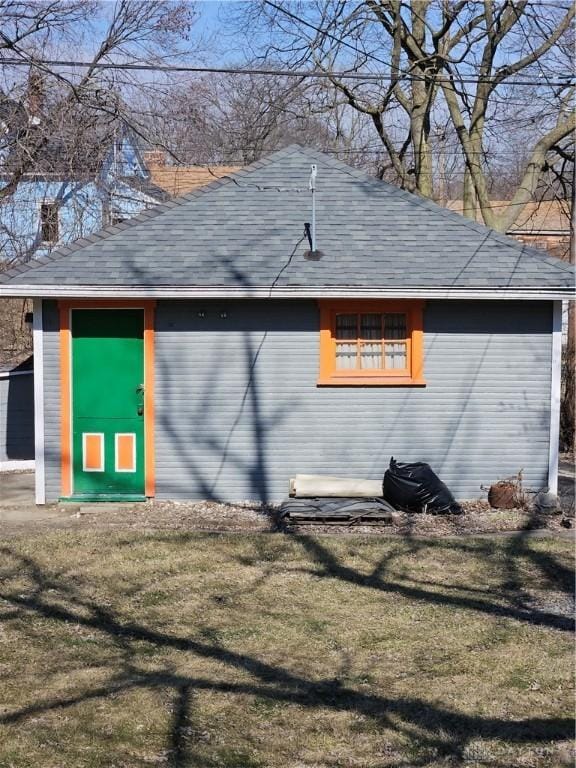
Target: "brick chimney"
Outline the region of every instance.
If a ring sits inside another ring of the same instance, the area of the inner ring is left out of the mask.
[[[44,104],[44,80],[42,75],[33,69],[29,73],[28,79],[26,99],[26,103],[30,124],[39,124]]]
[[[144,162],[148,169],[160,167],[165,167],[167,158],[165,150],[160,149],[156,149],[151,151],[145,151],[143,154]]]

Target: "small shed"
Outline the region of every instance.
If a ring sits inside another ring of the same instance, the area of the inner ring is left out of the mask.
[[[34,405],[33,358],[29,353],[10,359],[6,359],[0,365],[0,471],[30,469],[34,468]]]
[[[390,459],[427,461],[461,500],[480,497],[480,486],[523,470],[528,487],[557,489],[562,301],[574,297],[574,270],[572,266],[310,149],[292,145],[248,167],[1,276],[0,295],[34,297],[36,473],[38,503],[60,499],[200,499],[277,501],[286,495],[289,477],[299,472],[380,478]]]

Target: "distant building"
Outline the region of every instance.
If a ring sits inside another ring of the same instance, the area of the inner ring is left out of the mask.
[[[151,174],[151,181],[157,186],[161,188],[171,196],[176,196],[188,193],[239,170],[240,166],[227,166],[223,165],[207,166],[194,165],[190,166],[172,165],[167,164],[166,152],[159,150],[144,153],[145,163]]]
[[[570,204],[568,200],[544,200],[527,203],[524,207],[518,205],[518,214],[513,225],[507,230],[506,234],[530,246],[542,249],[559,258],[568,260],[570,245]],[[446,206],[452,210],[461,213],[463,206],[462,200],[447,201]],[[490,205],[498,211],[502,211],[509,205],[509,201],[493,200]],[[477,221],[484,223],[478,210]]]
[[[27,261],[31,258],[48,254],[54,249],[91,234],[110,224],[117,224],[168,198],[168,194],[152,182],[136,140],[127,128],[115,137],[110,146],[103,154],[103,161],[96,163],[88,157],[82,169],[66,170],[65,159],[56,147],[49,147],[53,160],[45,153],[38,165],[40,170],[25,174],[18,184],[16,191],[0,204],[0,262]],[[10,180],[9,167],[5,166],[3,175],[0,167],[0,186]]]

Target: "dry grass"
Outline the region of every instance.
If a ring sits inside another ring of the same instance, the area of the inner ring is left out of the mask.
[[[210,768],[387,768],[403,766],[557,766],[570,764],[569,741],[572,732],[571,547],[568,541],[548,539],[418,540],[264,534],[249,535],[122,531],[58,531],[5,544],[1,560],[0,624],[0,766],[52,768],[160,766]]]

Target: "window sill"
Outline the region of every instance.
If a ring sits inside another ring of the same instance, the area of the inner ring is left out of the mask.
[[[392,377],[364,376],[361,375],[357,376],[336,376],[325,378],[319,378],[317,381],[317,386],[357,386],[361,387],[372,386],[376,386],[380,387],[389,386],[395,387],[402,386],[406,386],[425,387],[427,382],[423,379],[414,379],[411,377]]]

